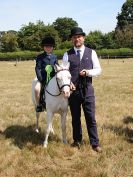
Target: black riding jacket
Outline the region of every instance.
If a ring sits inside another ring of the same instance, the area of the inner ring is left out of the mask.
[[[43,53],[37,56],[36,61],[36,65],[35,69],[38,80],[43,84],[47,83],[46,82],[47,72],[46,74],[45,68],[47,65],[51,65],[53,68],[55,64],[58,64],[57,57],[56,55],[52,54],[49,55],[45,52],[43,52]],[[50,75],[51,75],[52,78],[55,74],[54,68],[53,70]]]

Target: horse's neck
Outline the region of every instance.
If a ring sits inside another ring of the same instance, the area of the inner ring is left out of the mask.
[[[56,76],[54,76],[49,82],[46,88],[46,91],[47,89],[50,93],[55,94],[59,94],[59,90],[56,79]]]

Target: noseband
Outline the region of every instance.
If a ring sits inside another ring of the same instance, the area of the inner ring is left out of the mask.
[[[70,87],[70,84],[65,84],[61,86],[59,85],[57,77],[56,78],[56,80],[59,91],[59,94],[55,95],[50,93],[47,89],[46,92],[52,96],[59,96],[62,92],[63,87],[67,86]],[[60,69],[62,70],[58,70],[56,73],[57,76],[57,74],[58,72],[68,70],[66,71],[70,71],[67,69]]]

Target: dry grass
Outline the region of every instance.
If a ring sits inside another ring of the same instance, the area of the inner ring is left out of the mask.
[[[1,122],[0,127],[0,176],[5,177],[67,177],[133,177],[133,99],[133,59],[123,60],[100,60],[103,70],[102,76],[94,79],[94,84],[96,96],[96,104],[97,108],[96,113],[99,136],[103,152],[100,154],[93,152],[89,144],[84,117],[82,120],[85,145],[82,146],[80,150],[74,149],[69,146],[72,141],[71,119],[70,112],[68,112],[67,129],[67,136],[69,144],[67,145],[62,144],[60,140],[60,119],[58,115],[54,118],[54,127],[56,135],[50,137],[48,148],[46,150],[41,146],[44,139],[45,121],[45,113],[41,115],[40,122],[40,134],[35,133],[35,114],[31,99],[31,82],[35,75],[34,68],[34,61],[19,62],[15,67],[13,62],[0,62],[0,118]]]

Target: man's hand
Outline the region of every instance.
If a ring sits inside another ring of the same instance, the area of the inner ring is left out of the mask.
[[[89,71],[85,69],[84,68],[81,72],[80,70],[80,76],[87,77],[85,76],[89,76]]]

